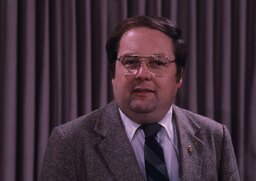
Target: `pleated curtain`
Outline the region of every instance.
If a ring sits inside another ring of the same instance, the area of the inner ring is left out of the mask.
[[[111,80],[105,49],[107,39],[112,29],[122,20],[130,16],[145,15],[165,16],[176,22],[183,32],[183,37],[188,45],[188,62],[183,79],[183,86],[179,91],[176,103],[179,106],[209,117],[227,126],[231,134],[242,180],[249,181],[256,181],[256,120],[256,1],[252,0],[37,0],[0,0],[0,181],[33,181],[38,180],[43,157],[48,138],[52,128],[105,105],[113,99]]]

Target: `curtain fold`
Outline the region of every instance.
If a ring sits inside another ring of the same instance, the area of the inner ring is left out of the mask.
[[[92,59],[91,57],[92,65],[92,75],[93,79],[92,84],[92,96],[93,100],[92,105],[92,109],[96,109],[99,105],[102,106],[107,102],[108,96],[107,98],[108,93],[106,89],[108,83],[109,85],[110,81],[108,78],[107,73],[107,61],[105,53],[105,46],[107,38],[107,34],[108,30],[107,28],[108,22],[108,11],[107,7],[108,7],[107,1],[95,0],[97,1],[92,1],[92,15],[91,13],[92,22],[91,27],[92,25],[92,32],[91,37],[92,43],[91,41],[92,47]],[[101,91],[104,90],[105,88],[105,91]],[[97,99],[93,99],[96,98],[97,96]]]
[[[36,57],[35,61],[36,71],[36,80],[35,84],[36,88],[35,97],[36,101],[35,110],[36,108],[35,118],[34,123],[35,121],[35,130],[34,141],[35,145],[34,149],[36,150],[34,156],[35,156],[33,172],[35,172],[25,179],[35,178],[36,181],[36,176],[39,175],[40,169],[40,165],[42,165],[42,161],[44,153],[45,147],[45,140],[47,140],[51,129],[53,124],[52,124],[50,108],[51,103],[50,94],[50,83],[51,85],[50,76],[50,50],[49,43],[50,39],[49,28],[49,1],[40,1],[36,6],[36,15],[37,19],[36,26],[36,30],[38,34],[36,37]]]
[[[18,26],[17,14],[18,4],[16,1],[12,2],[5,2],[1,1],[0,3],[1,13],[0,22],[1,27],[0,34],[1,39],[0,44],[1,45],[0,49],[1,55],[0,59],[1,63],[1,71],[0,76],[1,83],[0,87],[1,91],[0,99],[1,105],[0,111],[1,115],[0,121],[1,125],[0,138],[1,142],[0,147],[1,145],[0,170],[1,180],[15,180],[16,170],[16,166],[17,162],[16,160],[17,138],[17,127],[16,123],[17,115],[16,116],[17,108],[17,63],[17,35],[16,31]]]
[[[91,1],[78,1],[76,7],[76,13],[77,29],[76,33],[77,35],[76,37],[78,46],[77,47],[77,87],[78,85],[77,94],[78,99],[79,97],[78,106],[78,115],[82,115],[85,112],[89,112],[91,109],[92,102],[93,100],[91,94],[92,96],[92,88],[89,86],[92,85],[92,68],[91,70],[92,64],[92,44],[91,46],[92,38],[91,36],[92,32],[91,25],[93,20],[90,15],[91,15]]]
[[[255,139],[256,95],[256,2],[252,0],[129,0],[39,0],[0,0],[0,181],[34,181],[38,179],[45,149],[49,135],[53,127],[62,124],[102,106],[112,99],[111,75],[108,66],[105,45],[110,32],[122,20],[130,16],[143,15],[152,15],[165,16],[176,22],[183,32],[183,36],[187,43],[189,52],[188,63],[183,80],[183,86],[178,94],[176,104],[180,106],[209,117],[227,126],[231,134],[242,180],[256,180],[256,143]]]

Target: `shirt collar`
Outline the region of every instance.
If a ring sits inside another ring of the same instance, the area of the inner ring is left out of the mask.
[[[162,120],[158,123],[164,128],[165,128],[165,129],[170,140],[173,141],[174,137],[173,123],[172,118],[172,114],[173,112],[172,105],[169,110]]]
[[[137,123],[128,118],[121,110],[119,107],[119,109],[120,115],[126,131],[129,141],[133,141],[132,140],[136,132],[140,125],[140,124]],[[172,111],[173,113],[172,105],[169,110],[162,120],[158,123],[165,129],[170,140],[173,141],[174,137],[173,125],[172,120]]]
[[[128,137],[129,141],[133,141],[132,140],[134,136],[136,131],[140,125],[140,124],[137,123],[128,118],[121,110],[119,107],[119,110],[121,117],[123,123]]]

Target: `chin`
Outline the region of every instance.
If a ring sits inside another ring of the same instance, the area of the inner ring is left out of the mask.
[[[131,103],[130,108],[133,112],[138,113],[149,113],[154,111],[155,110],[155,106],[154,105],[144,104]]]

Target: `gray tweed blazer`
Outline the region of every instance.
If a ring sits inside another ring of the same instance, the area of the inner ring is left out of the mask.
[[[53,129],[46,150],[43,162],[40,179],[42,181],[138,181],[144,181],[138,165],[135,155],[127,137],[125,130],[120,117],[116,103],[114,101],[109,104],[89,114],[76,119]],[[220,180],[224,181],[233,180],[240,180],[235,156],[229,132],[225,126],[207,118],[180,108],[174,105],[173,108],[173,117],[177,131],[179,152],[180,178],[185,181],[209,181]]]

